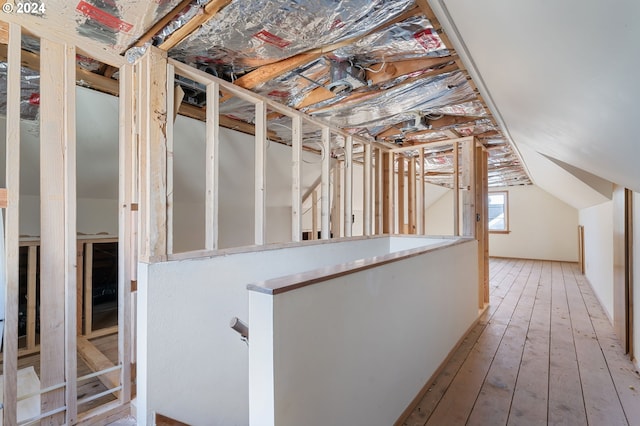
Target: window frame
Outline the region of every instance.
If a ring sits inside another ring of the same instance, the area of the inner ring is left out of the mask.
[[[501,190],[499,191],[489,191],[486,198],[488,198],[492,195],[497,194],[504,196],[504,229],[500,229],[494,230],[495,229],[490,229],[489,224],[489,217],[487,217],[487,226],[489,233],[502,234],[506,234],[510,233],[509,210],[509,192],[506,190]],[[487,200],[487,208],[489,205],[489,198]]]

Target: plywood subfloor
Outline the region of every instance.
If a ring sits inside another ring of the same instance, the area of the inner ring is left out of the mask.
[[[625,355],[602,308],[576,264],[569,263],[500,259],[490,259],[491,305],[429,388],[428,392],[404,424],[408,426],[439,425],[540,425],[550,424],[579,425],[640,425],[640,376]]]

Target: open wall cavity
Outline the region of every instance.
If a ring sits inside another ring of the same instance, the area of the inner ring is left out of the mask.
[[[25,32],[17,24],[3,24],[9,36],[0,42],[0,93],[1,151],[3,227],[2,287],[4,317],[2,338],[3,424],[28,424],[39,422],[74,424],[93,421],[127,410],[131,394],[130,278],[125,277],[122,259],[130,255],[130,246],[121,247],[122,235],[118,198],[120,193],[118,170],[125,172],[119,161],[125,138],[107,129],[125,128],[124,99],[109,98],[96,109],[89,90],[77,86],[92,66],[114,66],[116,71],[123,63],[118,57],[99,53],[97,59],[75,44],[51,40],[35,31]],[[133,74],[122,68],[119,82],[124,86]],[[110,78],[110,85],[117,87],[118,81]],[[99,111],[109,109],[103,117]]]

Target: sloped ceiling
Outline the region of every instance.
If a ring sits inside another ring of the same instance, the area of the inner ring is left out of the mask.
[[[578,0],[548,1],[532,1],[488,0],[481,2],[458,0],[429,0],[448,33],[457,31],[469,55],[468,61],[473,63],[508,132],[521,152],[526,150],[531,156],[537,152],[558,160],[612,182],[640,191],[640,145],[636,135],[640,89],[636,76],[640,67],[640,26],[636,24],[640,16],[640,2],[632,0],[586,2]],[[542,185],[547,179],[545,168],[532,167],[527,163],[535,183]],[[563,199],[570,197],[571,185],[562,188],[563,180],[552,184]]]

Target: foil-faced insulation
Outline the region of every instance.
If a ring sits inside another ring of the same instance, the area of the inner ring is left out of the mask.
[[[447,105],[461,103],[475,98],[475,94],[462,72],[454,72],[436,76],[431,78],[424,78],[400,85],[381,93],[373,93],[367,97],[358,97],[352,100],[347,100],[337,105],[310,112],[313,116],[326,119],[332,124],[339,127],[360,127],[389,126],[414,119],[417,114],[429,114],[432,109],[439,108]]]
[[[363,35],[385,22],[397,16],[414,4],[414,0],[355,0],[337,2],[333,0],[296,1],[284,0],[234,0],[209,21],[170,51],[170,56],[189,64],[223,64],[232,65],[236,70],[249,69],[281,60],[299,53]]]
[[[263,83],[254,90],[258,93],[267,96],[291,107],[295,107],[306,97],[308,93],[317,88],[322,87],[329,82],[330,61],[323,57],[309,63],[273,80]]]
[[[367,36],[347,46],[335,50],[332,54],[336,59],[344,61],[353,60],[361,64],[368,64],[406,60],[437,56],[448,56],[450,53],[428,20],[424,16],[417,15],[392,25],[385,29]]]
[[[47,4],[47,19],[62,23],[72,19],[78,33],[82,36],[96,40],[106,45],[113,46],[120,54],[141,37],[158,21],[165,15],[179,4],[181,0],[160,0],[156,1],[138,0],[81,0],[77,2],[57,2],[67,4]]]
[[[155,46],[162,44],[168,37],[188,22],[199,13],[201,13],[201,5],[208,3],[208,0],[194,0],[177,14],[168,24],[152,37],[152,44]]]
[[[482,104],[478,100],[470,101],[458,104],[447,105],[437,108],[431,109],[430,114],[435,115],[442,114],[440,115],[463,116],[482,117],[486,117],[488,114],[486,110]]]
[[[37,121],[39,116],[40,94],[40,77],[39,73],[25,67],[21,67],[21,90],[20,101],[21,119]],[[7,75],[8,67],[6,62],[0,62],[0,114],[6,116],[7,106],[6,102],[7,96]]]

